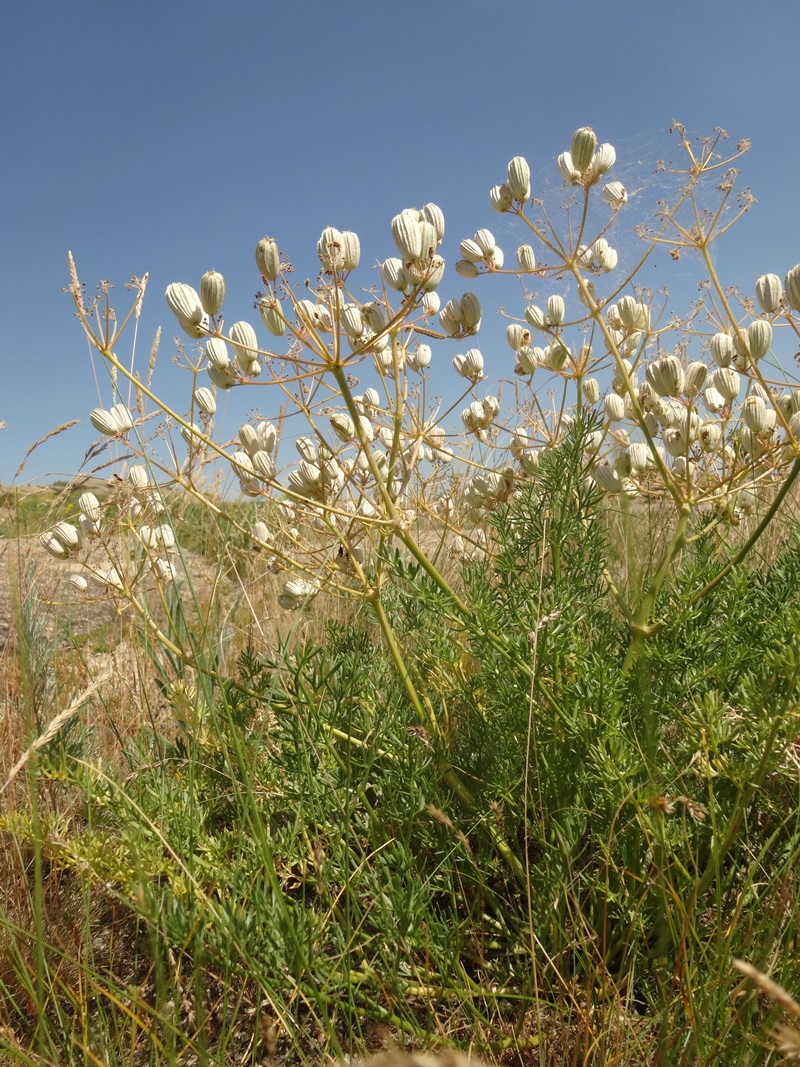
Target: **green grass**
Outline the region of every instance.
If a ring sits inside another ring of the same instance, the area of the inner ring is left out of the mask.
[[[115,759],[98,757],[98,723],[119,719],[120,707],[107,705],[71,725],[29,762],[12,806],[1,817],[9,879],[1,923],[0,1043],[14,1062],[139,1064],[294,1062],[370,1047],[385,1027],[402,1043],[469,1047],[511,1063],[736,1064],[774,1063],[765,1032],[778,1016],[743,984],[732,960],[743,957],[799,995],[797,867],[800,850],[797,749],[800,670],[800,538],[789,538],[769,572],[740,567],[694,605],[691,597],[720,570],[719,545],[710,534],[691,543],[655,598],[660,628],[630,657],[630,627],[604,584],[603,569],[609,553],[607,512],[583,481],[578,440],[546,456],[539,479],[494,513],[495,563],[464,568],[458,589],[472,610],[466,618],[418,564],[387,550],[384,606],[427,716],[421,718],[371,617],[354,608],[346,622],[323,629],[324,593],[270,656],[243,647],[233,669],[220,675],[218,650],[191,636],[173,602],[173,629],[202,670],[141,636],[138,727],[121,739]],[[20,703],[42,726],[69,698],[36,634],[34,608],[21,621]],[[195,549],[214,555],[225,548],[198,522]]]

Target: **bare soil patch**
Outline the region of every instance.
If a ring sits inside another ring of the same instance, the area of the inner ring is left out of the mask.
[[[46,634],[52,635],[60,631],[73,638],[85,636],[102,627],[112,625],[120,616],[120,603],[97,587],[82,596],[69,582],[70,575],[82,572],[81,563],[54,559],[42,546],[36,536],[15,538],[0,538],[0,652],[13,640],[16,621],[21,604],[27,597],[32,597],[43,616]],[[177,569],[179,583],[190,581],[196,594],[201,597],[213,581],[207,562],[200,555],[183,550],[172,558]]]

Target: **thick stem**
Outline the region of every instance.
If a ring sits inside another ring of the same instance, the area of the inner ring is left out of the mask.
[[[407,667],[398,643],[395,633],[381,602],[379,589],[375,589],[368,595],[367,600],[375,614],[394,663],[407,694],[421,722],[427,722],[436,738],[439,734],[439,725],[432,708],[425,709]]]
[[[659,594],[675,560],[685,545],[687,529],[691,510],[688,504],[684,503],[681,507],[678,521],[670,544],[665,552],[658,570],[652,579],[632,622],[630,623],[633,634],[623,665],[623,673],[628,673],[644,649],[646,640],[661,628],[659,624],[650,624],[650,618]]]

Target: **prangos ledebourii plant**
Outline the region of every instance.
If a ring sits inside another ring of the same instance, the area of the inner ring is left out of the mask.
[[[219,513],[219,502],[203,490],[202,470],[212,461],[228,463],[245,496],[273,504],[246,534],[287,575],[278,603],[287,610],[302,608],[322,591],[362,599],[373,611],[420,718],[436,728],[435,718],[419,693],[382,603],[391,543],[401,545],[444,593],[454,619],[470,613],[442,564],[449,554],[469,558],[492,551],[485,515],[536,476],[542,450],[560,447],[581,408],[595,413],[583,440],[586,480],[611,499],[667,501],[674,513],[643,584],[621,590],[607,572],[609,587],[631,628],[630,665],[660,624],[655,612],[658,595],[687,539],[744,522],[746,534],[720,563],[720,577],[744,558],[770,522],[800,469],[800,390],[783,389],[765,368],[776,327],[799,332],[794,313],[800,305],[800,266],[755,280],[756,301],[734,298],[719,279],[710,248],[752,202],[746,192],[730,212],[736,173],[731,166],[748,145],[726,155],[722,131],[696,145],[676,126],[686,158],[671,204],[662,203],[654,230],[643,231],[642,255],[624,276],[612,243],[631,207],[623,184],[607,178],[617,155],[588,128],[578,129],[556,166],[571,195],[563,223],[555,222],[542,201],[531,201],[530,167],[521,155],[509,162],[506,180],[490,191],[492,209],[516,217],[527,238],[510,263],[485,226],[460,242],[456,274],[477,284],[487,272],[517,275],[527,299],[505,331],[519,380],[516,409],[505,416],[499,395],[487,389],[486,361],[477,343],[483,313],[479,296],[472,290],[441,305],[437,291],[445,274],[443,210],[433,204],[402,211],[390,221],[396,253],[380,263],[379,281],[361,275],[359,236],[328,226],[317,243],[320,272],[315,286],[298,295],[275,237],[258,240],[254,260],[262,283],[255,302],[271,342],[264,344],[251,322],[224,323],[225,279],[213,270],[202,276],[198,290],[181,281],[167,286],[166,303],[197,352],[179,357],[190,374],[190,409],[168,402],[126,368],[116,353],[121,335],[144,298],[145,281],[135,281],[135,307],[118,327],[103,289],[96,318],[72,265],[72,291],[86,335],[110,366],[114,404],[91,412],[91,423],[107,438],[121,437],[144,462],[129,469],[124,498],[114,512],[114,531],[124,531],[127,548],[112,547],[109,522],[94,498],[83,503],[78,527],[61,521],[43,537],[44,546],[59,559],[80,558],[86,540],[99,539],[109,546],[108,566],[87,567],[74,584],[93,580],[128,600],[166,643],[176,641],[159,630],[137,592],[140,582],[169,583],[176,573],[170,558],[177,533],[163,513],[162,488],[176,484]],[[293,460],[279,446],[280,426],[269,420],[243,425],[233,447],[214,438],[215,392],[250,387],[259,378],[307,421]],[[671,314],[665,299],[636,284],[647,257],[660,248],[698,253],[705,273],[703,303],[684,318]],[[451,412],[428,402],[428,369],[436,358],[436,342],[456,338],[465,341],[452,363],[463,384],[460,434],[453,431]],[[148,447],[144,434],[148,405],[163,416],[167,452]],[[138,398],[132,411],[120,400],[119,378],[130,380]],[[373,383],[355,393],[355,373]],[[710,184],[718,191],[713,210],[706,205]]]
[[[797,469],[800,396],[775,369],[800,301],[800,268],[754,278],[753,298],[725,289],[708,249],[738,214],[722,135],[695,146],[679,131],[687,162],[652,230],[625,237],[639,198],[614,175],[615,151],[583,127],[550,169],[565,185],[563,214],[531,196],[530,166],[517,155],[489,200],[505,218],[457,235],[456,299],[443,299],[444,215],[434,205],[397,214],[386,233],[387,259],[369,272],[354,233],[327,228],[318,239],[319,278],[298,288],[275,237],[255,244],[255,317],[233,315],[224,277],[215,270],[167,289],[186,389],[174,403],[157,383],[155,349],[142,380],[118,355],[143,306],[144,280],[134,282],[133,309],[118,325],[106,285],[88,302],[72,265],[78,316],[110,371],[111,388],[89,418],[100,437],[89,453],[116,477],[77,490],[42,539],[80,600],[105,595],[137,622],[141,659],[115,659],[110,681],[128,700],[102,693],[108,722],[133,719],[135,742],[119,737],[126,767],[94,759],[94,720],[74,746],[54,745],[55,730],[80,725],[71,699],[50,716],[65,671],[34,625],[34,589],[26,578],[17,627],[33,735],[12,790],[31,786],[32,803],[0,815],[0,827],[51,860],[62,914],[61,869],[86,885],[88,904],[110,898],[136,920],[130,947],[104,969],[97,955],[71,979],[63,934],[22,939],[28,908],[0,919],[12,951],[2,971],[0,1044],[37,1026],[40,1060],[70,1059],[60,1048],[83,1019],[80,1040],[93,1054],[120,1033],[138,1063],[147,1037],[157,1062],[178,1063],[184,1050],[214,1063],[256,1059],[257,1015],[308,1052],[355,1047],[347,1030],[376,1020],[421,1042],[436,1034],[500,1052],[540,1046],[543,1062],[753,1062],[743,1040],[760,1022],[731,984],[732,958],[742,956],[792,987],[797,861],[797,702],[800,691],[800,539],[794,538],[764,567],[775,538],[759,540],[789,494]],[[683,316],[643,284],[660,249],[701,264],[701,298]],[[500,340],[512,383],[502,382],[487,337],[486,291],[505,277],[522,298],[506,302]],[[228,525],[231,537],[213,538],[214,579],[188,582],[199,530]],[[244,393],[254,414],[226,441],[220,414]],[[432,402],[433,372],[451,375],[447,403]],[[235,1016],[247,1017],[243,1043],[232,1044]],[[84,944],[99,945],[88,905]],[[16,846],[15,857],[26,880],[30,851]],[[70,810],[63,821],[50,812],[66,794]],[[321,640],[312,623],[338,613]],[[558,1051],[547,1048],[550,1011]]]

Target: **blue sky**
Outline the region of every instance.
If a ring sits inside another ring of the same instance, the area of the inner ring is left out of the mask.
[[[642,192],[629,203],[626,228],[642,218],[660,189],[652,164],[676,152],[667,130],[673,117],[698,134],[719,125],[753,145],[741,168],[759,203],[718,249],[723,279],[752,293],[755,277],[768,270],[782,275],[800,259],[800,228],[796,189],[800,163],[796,78],[800,7],[794,0],[757,5],[736,0],[565,2],[449,0],[317,3],[81,0],[77,3],[6,0],[0,53],[3,231],[0,300],[4,323],[0,385],[0,482],[9,483],[28,446],[67,419],[82,422],[34,452],[20,480],[69,476],[97,436],[87,418],[92,406],[111,403],[105,376],[99,394],[85,341],[66,294],[68,248],[89,288],[102,278],[113,280],[120,309],[126,305],[125,281],[148,270],[151,282],[139,328],[137,362],[145,366],[155,328],[165,327],[155,384],[185,411],[189,387],[170,363],[176,329],[162,297],[169,281],[197,283],[204,270],[214,267],[227,279],[226,320],[248,317],[267,341],[251,303],[258,285],[252,249],[263,234],[275,235],[302,277],[316,274],[315,244],[324,225],[354,230],[361,236],[364,285],[370,284],[369,265],[394,253],[388,223],[401,208],[435,201],[448,221],[443,253],[452,269],[460,240],[484,225],[492,229],[510,261],[525,236],[519,224],[491,212],[487,190],[504,179],[508,159],[522,153],[532,166],[534,188],[560,200],[555,161],[577,126],[588,125],[618,149],[616,176]],[[474,287],[485,305],[481,345],[490,379],[512,375],[513,355],[502,339],[504,323],[491,311],[502,303],[520,315],[519,289],[496,278],[465,285],[450,269],[440,292],[444,299]],[[435,350],[431,391],[455,395],[452,342]],[[230,438],[254,400],[231,397],[218,434]],[[689,265],[678,265],[667,280],[676,298],[694,296]],[[257,401],[266,415],[271,407],[262,390]]]

